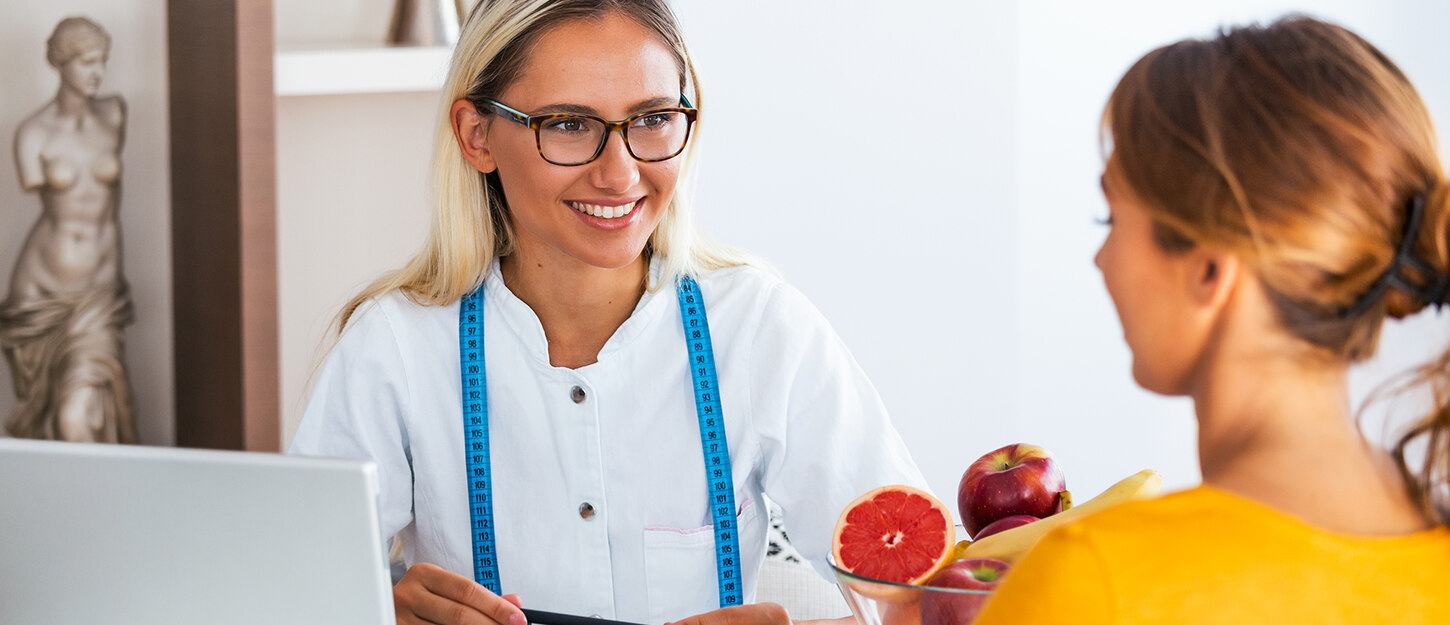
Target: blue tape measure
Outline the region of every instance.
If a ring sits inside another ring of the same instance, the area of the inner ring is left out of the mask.
[[[732,475],[708,322],[703,298],[695,281],[687,276],[680,280],[677,291],[685,335],[707,479],[709,498],[714,525],[720,601],[721,608],[742,603],[741,580]]]
[[[683,277],[677,289],[705,464],[709,503],[714,524],[720,607],[742,604],[743,596],[731,468],[706,309],[697,284],[692,278]],[[501,594],[495,547],[489,454],[486,379],[483,352],[483,286],[460,301],[459,332],[465,455],[468,477],[475,580],[497,594]]]
[[[483,349],[483,297],[481,287],[461,301],[459,320],[460,364],[466,459],[475,581],[497,594],[502,595],[495,551],[488,428],[487,390]]]

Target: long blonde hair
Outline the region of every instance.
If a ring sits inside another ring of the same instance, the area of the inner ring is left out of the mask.
[[[1324,357],[1353,364],[1372,355],[1386,317],[1402,318],[1443,302],[1445,281],[1450,279],[1450,189],[1428,110],[1405,75],[1378,49],[1344,28],[1303,16],[1290,16],[1271,25],[1232,28],[1209,40],[1186,40],[1154,50],[1135,64],[1116,86],[1104,114],[1105,143],[1111,143],[1112,162],[1152,216],[1157,244],[1171,254],[1205,243],[1242,257],[1263,281],[1283,325]],[[1433,408],[1398,440],[1392,451],[1408,491],[1428,516],[1446,524],[1450,517],[1450,352],[1409,373],[1411,382],[1426,385],[1434,395]],[[1377,290],[1387,272],[1406,271],[1395,258],[1416,204],[1423,208],[1423,223],[1409,249],[1420,267],[1397,289]],[[1424,444],[1425,458],[1417,464],[1406,458],[1407,447],[1418,440]]]
[[[707,110],[694,63],[684,42],[681,28],[665,0],[480,0],[463,24],[441,97],[432,161],[433,219],[424,248],[402,268],[384,275],[351,299],[337,316],[336,328],[339,335],[359,306],[374,296],[397,290],[421,305],[448,305],[480,286],[495,259],[511,253],[513,240],[508,211],[496,173],[483,175],[464,159],[451,128],[451,104],[462,98],[494,97],[519,77],[534,42],[550,28],[567,21],[599,18],[613,12],[627,17],[654,31],[670,48],[679,66],[681,92],[693,87],[691,101],[700,110],[680,171],[680,184],[647,246],[648,252],[661,258],[661,279],[649,288],[672,283],[680,275],[699,275],[722,267],[756,263],[748,255],[704,238],[695,227],[690,204],[693,168]]]

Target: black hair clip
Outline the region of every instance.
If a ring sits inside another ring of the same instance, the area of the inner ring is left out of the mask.
[[[1450,276],[1442,275],[1427,263],[1413,256],[1413,250],[1424,216],[1425,196],[1417,195],[1410,200],[1405,229],[1394,259],[1367,291],[1358,298],[1354,304],[1339,313],[1339,319],[1348,319],[1364,313],[1390,288],[1396,288],[1419,299],[1427,305],[1435,305],[1438,310],[1447,303],[1446,299],[1450,294]],[[1411,283],[1400,272],[1402,266],[1408,266],[1423,276],[1432,278],[1429,284],[1420,286]]]
[[[1434,306],[1438,315],[1446,305],[1450,305],[1450,285],[1450,275],[1442,275],[1437,283],[1431,288],[1427,290],[1427,296],[1425,301]]]

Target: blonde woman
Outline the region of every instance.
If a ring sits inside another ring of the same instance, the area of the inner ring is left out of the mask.
[[[795,545],[814,563],[823,566],[837,514],[859,493],[889,483],[925,484],[870,384],[830,326],[801,294],[731,250],[701,239],[692,222],[684,181],[706,110],[679,26],[664,0],[483,0],[466,19],[447,80],[434,157],[435,217],[426,247],[411,263],[360,293],[340,314],[340,339],[326,360],[290,452],[371,459],[380,469],[383,531],[398,534],[409,569],[393,590],[398,622],[523,624],[521,607],[655,624],[750,601],[766,546],[765,495],[782,507]]]
[[[1148,53],[1118,83],[1103,118],[1110,153],[1103,178],[1111,228],[1096,260],[1121,320],[1137,383],[1151,391],[1194,399],[1204,485],[1160,499],[1118,506],[1049,534],[1008,576],[975,624],[1228,624],[1253,623],[1430,625],[1450,622],[1450,353],[1413,373],[1434,392],[1429,412],[1387,452],[1368,442],[1356,427],[1347,389],[1348,367],[1372,355],[1383,323],[1443,306],[1450,292],[1450,185],[1427,110],[1405,75],[1375,47],[1340,26],[1295,16],[1270,25],[1232,28],[1211,39],[1182,41]]]

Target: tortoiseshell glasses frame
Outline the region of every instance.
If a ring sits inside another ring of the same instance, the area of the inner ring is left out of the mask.
[[[578,166],[592,162],[601,155],[610,135],[618,131],[629,154],[638,161],[649,163],[669,160],[683,152],[698,113],[686,98],[681,96],[681,107],[664,108],[638,113],[622,120],[612,121],[595,116],[570,113],[527,114],[489,98],[469,99],[481,115],[491,110],[503,118],[525,126],[534,131],[537,151],[546,162],[562,166]],[[588,146],[575,141],[575,149],[581,149],[577,158],[560,158],[559,151],[570,149],[552,144],[546,149],[543,131],[547,124],[552,128],[563,128],[572,121],[580,124],[580,130],[560,130],[565,133],[602,130],[592,152],[585,158]],[[662,136],[651,140],[665,142],[655,146],[660,154],[647,153],[643,156],[635,151],[636,145],[630,142],[629,129],[641,121],[655,123],[637,127],[652,131],[666,123],[677,122],[681,117],[684,121],[684,128],[675,135]]]

